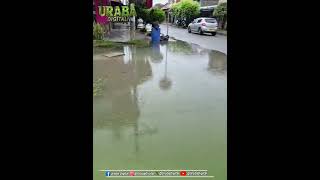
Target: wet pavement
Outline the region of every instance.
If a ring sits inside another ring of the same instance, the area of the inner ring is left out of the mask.
[[[184,29],[169,25],[169,36],[172,37],[176,38],[176,39],[200,45],[202,47],[213,50],[216,50],[224,53],[227,54],[227,36],[216,34],[218,35],[213,36],[209,34],[200,35],[196,33],[188,33],[187,29]],[[166,24],[162,24],[160,25],[161,31],[162,33],[166,34],[167,32],[167,26]]]
[[[93,119],[94,142],[93,147],[93,171],[95,180],[105,180],[104,173],[97,170],[112,169],[208,169],[208,175],[215,176],[215,180],[227,180],[227,135],[227,56],[223,53],[202,48],[198,45],[177,41],[166,44],[140,48],[133,46],[126,46],[115,49],[111,52],[122,52],[126,55],[109,58],[103,55],[111,50],[99,48],[94,48],[93,61],[93,75],[94,87],[93,110],[94,114]]]

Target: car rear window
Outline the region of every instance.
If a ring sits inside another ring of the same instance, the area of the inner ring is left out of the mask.
[[[205,19],[205,22],[210,23],[216,23],[216,19]]]

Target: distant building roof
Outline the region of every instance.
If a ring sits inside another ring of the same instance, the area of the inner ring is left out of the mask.
[[[216,5],[218,4],[219,0],[200,0],[200,5],[201,7],[205,6],[209,6]]]
[[[160,8],[161,9],[164,5],[160,3],[155,4],[152,8]]]
[[[211,6],[206,6],[200,7],[200,10],[210,10],[214,9],[219,5],[213,5]]]
[[[160,9],[165,10],[170,9],[172,4],[168,3],[167,3]]]

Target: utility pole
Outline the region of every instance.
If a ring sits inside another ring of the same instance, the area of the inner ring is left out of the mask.
[[[168,36],[168,32],[169,26],[168,28],[169,24],[169,9],[167,12],[168,16],[167,14],[167,34]]]

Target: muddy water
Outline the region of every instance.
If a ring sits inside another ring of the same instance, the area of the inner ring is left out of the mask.
[[[114,52],[122,52],[126,55],[109,58],[102,56],[110,51],[106,49],[94,49],[93,70],[94,90],[93,104],[94,118],[93,125],[94,131],[93,164],[94,180],[105,180],[104,173],[97,170],[111,169],[208,169],[208,175],[215,176],[215,180],[226,180],[227,152],[227,138],[226,134],[227,116],[227,58],[225,54],[215,51],[207,50],[198,46],[178,41],[162,45],[143,48],[132,46],[125,46],[111,51]]]

